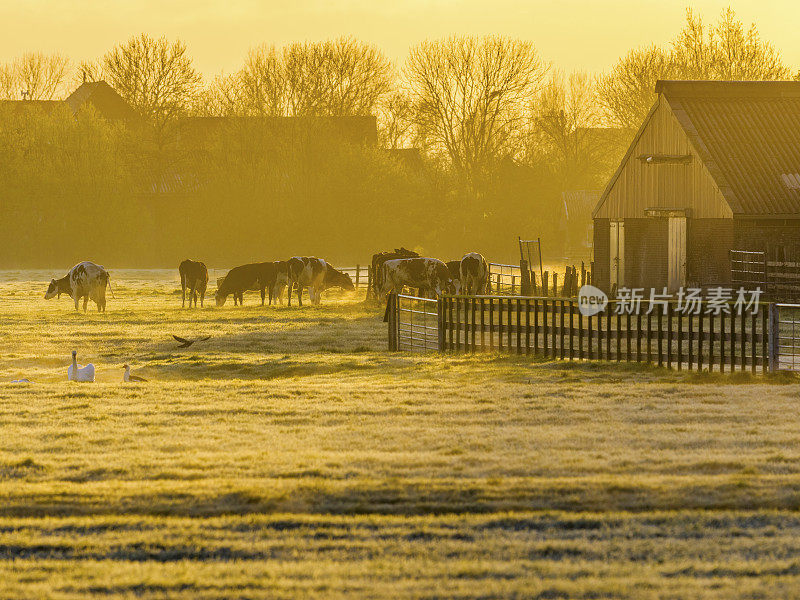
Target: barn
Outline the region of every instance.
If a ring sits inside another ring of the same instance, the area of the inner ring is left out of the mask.
[[[672,293],[682,286],[697,287],[731,284],[730,250],[764,251],[771,256],[796,256],[800,247],[800,82],[750,82],[658,81],[655,92],[659,95],[594,209],[594,283],[608,291],[616,287],[669,289]]]

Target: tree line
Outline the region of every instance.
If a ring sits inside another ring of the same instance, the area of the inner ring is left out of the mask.
[[[793,75],[773,45],[761,37],[755,25],[747,27],[728,8],[711,24],[687,10],[685,26],[668,45],[633,49],[604,74],[563,73],[545,60],[530,41],[494,36],[454,36],[413,46],[402,64],[393,64],[378,47],[350,38],[254,47],[236,72],[203,81],[183,41],[139,35],[112,48],[98,60],[73,64],[64,55],[29,52],[0,66],[0,98],[42,100],[62,98],[83,81],[106,80],[140,114],[146,126],[123,132],[88,115],[72,121],[57,112],[37,122],[7,111],[0,115],[1,135],[19,145],[4,151],[19,169],[5,172],[6,189],[27,193],[51,185],[55,194],[81,194],[82,198],[118,197],[121,204],[142,200],[136,188],[149,173],[178,168],[186,176],[202,177],[209,204],[220,203],[196,235],[213,240],[221,222],[245,220],[251,206],[289,221],[298,207],[347,222],[381,233],[370,244],[392,239],[405,244],[430,244],[441,252],[460,252],[467,238],[503,253],[517,234],[544,236],[552,252],[558,251],[558,208],[561,190],[602,188],[634,132],[655,100],[654,86],[657,79],[789,79]],[[425,166],[420,173],[371,148],[334,149],[326,136],[310,136],[306,147],[285,148],[274,134],[223,128],[197,153],[180,134],[181,119],[191,116],[225,117],[346,116],[376,115],[382,149],[418,148]],[[22,151],[37,140],[46,145],[58,138],[63,147],[54,160],[69,162],[73,168],[59,171],[57,165],[35,161],[53,150]],[[243,243],[244,236],[218,236],[217,244]],[[387,219],[388,213],[394,221],[376,228],[374,219]]]

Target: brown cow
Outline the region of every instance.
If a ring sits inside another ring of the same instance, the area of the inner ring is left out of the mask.
[[[204,304],[204,296],[206,292],[208,280],[208,270],[205,263],[187,259],[179,264],[179,272],[181,281],[182,293],[182,307],[185,307],[186,291],[188,287],[189,291],[189,306],[191,309],[193,299],[195,308],[197,304],[197,296],[199,291],[201,308]]]
[[[266,289],[270,288],[270,296],[277,279],[277,268],[275,262],[245,264],[234,268],[219,282],[215,297],[217,306],[223,306],[229,295],[233,295],[235,304],[243,304],[243,292],[249,290],[259,290],[261,295],[261,305],[265,305]]]

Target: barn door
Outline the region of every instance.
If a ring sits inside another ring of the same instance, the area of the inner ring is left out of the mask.
[[[624,221],[611,221],[610,226],[610,284],[612,289],[616,284],[617,288],[624,286],[624,250],[625,246],[624,237]]]
[[[671,294],[677,292],[679,288],[684,287],[686,283],[686,216],[677,216],[668,218],[668,290]]]

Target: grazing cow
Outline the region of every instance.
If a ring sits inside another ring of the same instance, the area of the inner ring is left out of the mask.
[[[324,281],[327,271],[327,263],[322,259],[311,257],[300,257],[294,256],[288,262],[288,303],[291,307],[291,298],[293,292],[296,288],[299,306],[302,306],[302,292],[305,287],[309,287],[309,296],[312,304],[319,304],[320,300],[320,295],[323,289]]]
[[[454,287],[454,291],[456,295],[460,294],[462,289],[461,270],[461,260],[457,260],[453,261],[447,261],[446,264],[451,278],[453,282]]]
[[[483,295],[487,293],[489,282],[489,270],[487,262],[481,254],[476,252],[472,252],[465,255],[460,262],[460,278],[465,295]]]
[[[288,286],[288,261],[274,261],[276,272],[275,282],[270,290],[269,303],[272,304],[273,298],[282,305],[283,290]]]
[[[336,269],[328,263],[326,263],[326,272],[323,281],[323,291],[334,287],[338,287],[346,291],[355,291],[355,287],[350,276],[350,275]]]
[[[233,295],[235,305],[243,303],[243,291],[254,290],[260,291],[262,307],[265,303],[266,291],[269,287],[271,297],[277,274],[276,264],[271,262],[253,263],[239,266],[232,269],[222,280],[218,280],[218,287],[215,296],[217,306],[223,306],[229,295]]]
[[[105,312],[106,304],[105,291],[110,285],[110,276],[103,267],[89,261],[85,261],[73,266],[63,278],[51,280],[44,297],[50,299],[58,295],[67,294],[74,300],[75,310],[79,310],[79,304],[81,297],[83,300],[83,308],[86,312],[89,299],[95,302],[99,312]]]
[[[403,287],[420,288],[420,295],[429,294],[439,296],[446,293],[451,294],[455,293],[455,287],[446,264],[437,258],[416,258],[396,259],[388,260],[383,263],[381,281],[382,279],[381,297],[391,292],[401,292]]]
[[[381,281],[382,271],[381,267],[385,261],[394,259],[411,258],[417,258],[420,254],[402,247],[390,252],[381,252],[373,255],[372,260],[372,274],[373,278],[372,285],[372,289],[367,291],[377,298],[383,286],[383,282]]]
[[[189,306],[191,309],[193,299],[195,308],[197,304],[197,296],[199,291],[201,307],[204,305],[204,296],[206,292],[208,280],[208,270],[206,266],[203,262],[194,261],[187,259],[179,264],[179,272],[181,280],[182,294],[182,307],[185,307],[186,290],[189,289]]]

